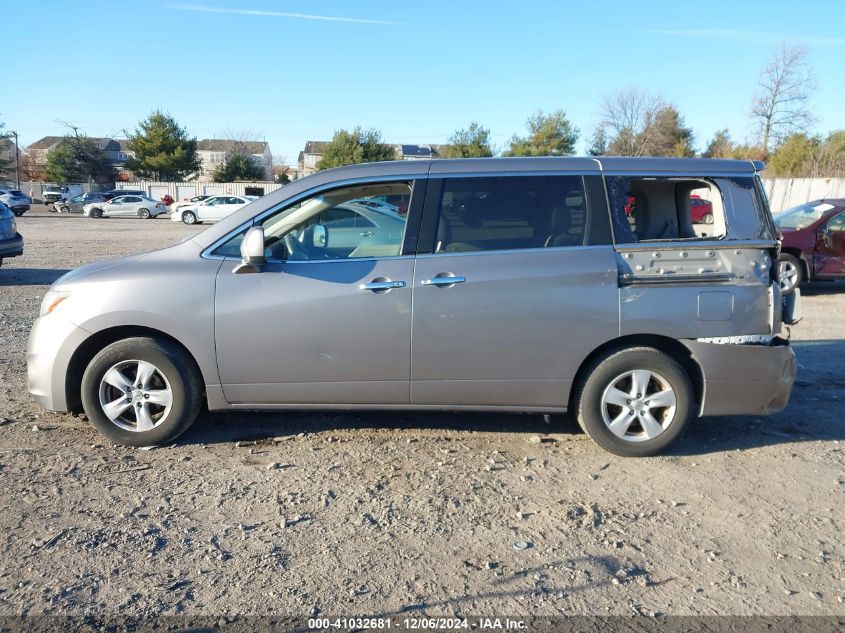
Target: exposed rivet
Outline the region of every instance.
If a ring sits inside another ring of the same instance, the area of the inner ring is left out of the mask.
[[[633,402],[631,401],[633,400],[629,399],[626,401],[629,405]]]
[[[642,271],[644,270],[644,266],[640,264],[639,264],[634,268],[638,271]]]
[[[711,258],[715,256],[715,253],[712,251],[708,251],[708,257],[712,257]]]
[[[740,250],[736,250],[735,253],[737,255],[741,255],[742,253],[742,251]]]
[[[658,252],[654,252],[656,253],[653,253],[653,257],[656,258],[660,258],[661,256],[662,255]]]
[[[684,258],[688,257],[688,253],[686,252],[681,252],[681,257]]]
[[[145,399],[149,399],[150,396],[148,396],[150,395],[145,393],[144,396]]]
[[[633,253],[630,253],[630,252],[626,254],[626,256],[628,259],[632,259],[633,257]]]

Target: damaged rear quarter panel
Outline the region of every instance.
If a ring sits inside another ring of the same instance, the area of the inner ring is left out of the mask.
[[[704,242],[685,244],[675,242],[670,244],[638,244],[617,246],[617,263],[619,272],[620,334],[656,334],[682,339],[759,334],[773,334],[775,318],[773,288],[770,277],[773,243],[761,242],[712,243]]]

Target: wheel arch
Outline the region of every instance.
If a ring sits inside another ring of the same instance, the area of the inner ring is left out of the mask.
[[[665,353],[677,361],[686,372],[692,382],[695,398],[696,410],[699,410],[704,397],[704,373],[697,361],[693,358],[688,348],[676,339],[656,334],[632,334],[616,338],[603,344],[591,352],[581,363],[574,377],[568,400],[568,411],[576,411],[575,399],[580,387],[586,380],[591,367],[600,359],[611,355],[620,350],[633,347],[650,347]]]
[[[94,356],[105,347],[120,340],[135,337],[148,337],[163,340],[180,348],[186,355],[200,380],[204,383],[203,374],[195,357],[187,347],[174,337],[162,331],[150,327],[130,325],[107,328],[93,334],[77,347],[70,359],[65,376],[65,393],[68,412],[77,413],[82,412],[81,385],[83,373]],[[203,399],[207,398],[203,392]]]

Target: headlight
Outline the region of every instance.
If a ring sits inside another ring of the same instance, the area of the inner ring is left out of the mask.
[[[42,317],[50,313],[54,310],[66,299],[70,296],[70,292],[64,291],[48,291],[44,297],[41,304],[39,317]]]

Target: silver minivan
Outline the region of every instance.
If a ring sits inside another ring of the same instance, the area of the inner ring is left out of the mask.
[[[680,436],[694,416],[765,415],[785,408],[796,373],[794,354],[780,329],[797,320],[799,295],[783,300],[777,278],[778,237],[757,172],[763,165],[747,161],[649,158],[507,158],[391,162],[343,167],[300,179],[254,202],[180,244],[154,252],[86,265],[61,277],[45,295],[28,347],[29,390],[41,405],[55,411],[85,411],[93,426],[116,443],[138,446],[166,443],[187,430],[205,402],[209,410],[359,409],[456,410],[571,413],[599,446],[622,456],[657,454]],[[365,212],[367,200],[406,200],[402,205]],[[711,212],[706,222],[693,210],[703,205]]]

